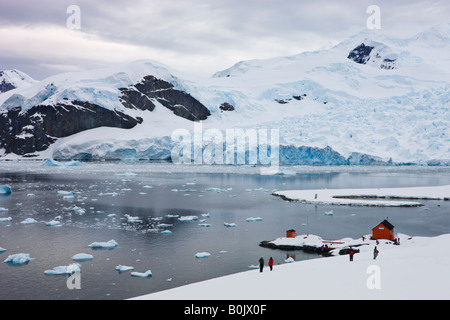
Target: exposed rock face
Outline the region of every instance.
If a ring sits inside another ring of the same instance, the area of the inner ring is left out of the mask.
[[[14,153],[20,155],[31,154],[37,151],[43,151],[58,138],[68,136],[86,130],[102,126],[125,128],[132,128],[143,120],[139,118],[135,119],[121,112],[108,110],[97,105],[86,102],[74,101],[72,103],[62,104],[58,104],[54,106],[40,105],[33,107],[24,113],[20,107],[11,109],[6,112],[0,114],[0,148],[4,148],[6,153]]]
[[[232,105],[226,102],[225,102],[221,104],[219,108],[224,111],[234,111],[235,109],[236,108]]]
[[[367,45],[362,43],[350,52],[347,58],[359,64],[371,64],[375,66],[380,69],[384,69],[388,70],[397,68],[396,61],[397,63],[397,55],[389,52],[389,48],[385,46],[380,44],[380,47],[376,47]]]
[[[183,91],[175,89],[172,84],[163,80],[155,78],[154,76],[146,76],[141,82],[127,88],[120,89],[122,93],[120,100],[125,107],[153,111],[155,107],[154,101],[157,101],[170,110],[176,115],[192,121],[205,120],[210,114],[209,110],[197,100],[187,93]]]
[[[360,64],[366,64],[370,57],[370,54],[374,48],[375,47],[365,45],[363,42],[362,44],[358,46],[350,52],[347,58],[352,60]]]
[[[104,126],[130,129],[143,121],[141,117],[133,117],[117,110],[110,110],[93,103],[85,101],[72,101],[68,101],[49,105],[44,103],[35,105],[23,112],[21,106],[11,108],[0,113],[0,149],[4,149],[4,153],[33,156],[33,153],[45,150],[58,138],[65,137],[87,130]],[[209,110],[202,104],[186,92],[175,89],[171,83],[158,79],[153,76],[145,76],[141,82],[127,88],[120,89],[122,94],[118,99],[127,108],[154,111],[156,101],[172,111],[176,115],[192,121],[205,120],[210,114]],[[52,93],[56,92],[57,88],[53,88]]]

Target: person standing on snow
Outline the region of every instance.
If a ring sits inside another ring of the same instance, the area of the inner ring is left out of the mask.
[[[377,248],[377,246],[375,246],[374,249],[373,255],[374,253],[373,259],[375,260],[377,257],[379,252]]]
[[[348,251],[348,252],[350,259],[350,261],[353,261],[353,256],[355,252],[353,248],[351,246],[349,250]]]
[[[273,269],[273,265],[274,261],[272,257],[270,257],[268,265],[269,265],[270,269],[271,272]]]
[[[260,268],[260,272],[263,272],[264,264],[264,260],[262,255],[261,258],[259,260]]]

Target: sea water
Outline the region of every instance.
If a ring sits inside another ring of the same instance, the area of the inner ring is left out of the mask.
[[[407,167],[288,167],[283,175],[260,175],[258,168],[230,166],[219,167],[181,166],[166,164],[137,163],[133,164],[113,163],[86,164],[79,167],[41,167],[39,163],[16,163],[0,162],[0,185],[9,185],[13,191],[9,196],[0,196],[0,207],[9,210],[0,212],[0,218],[11,217],[12,221],[0,222],[0,247],[6,249],[0,256],[0,299],[124,299],[238,272],[244,272],[257,265],[261,255],[267,260],[272,256],[276,266],[291,257],[296,261],[323,257],[299,251],[291,252],[261,248],[259,242],[285,236],[286,230],[295,229],[298,234],[314,234],[326,239],[357,238],[371,233],[371,229],[384,219],[388,219],[395,227],[395,231],[413,236],[434,236],[450,232],[450,201],[420,201],[425,205],[415,208],[391,208],[311,205],[285,201],[271,194],[276,190],[334,188],[371,188],[425,186],[450,184],[450,172],[448,168]],[[80,287],[68,285],[69,275],[45,275],[45,271],[60,266],[68,266],[76,262],[71,258],[78,253],[93,255],[93,260],[77,261],[81,266],[81,272],[76,279]],[[28,253],[33,259],[25,265],[13,265],[3,262],[9,256],[18,253]],[[107,242],[112,240],[118,243],[111,248],[95,249],[88,246],[94,242]],[[131,272],[144,273],[151,269],[150,277],[132,277]],[[117,265],[134,267],[131,271],[118,272]],[[31,217],[38,222],[31,224],[20,223]],[[58,220],[59,224],[47,223]],[[333,215],[324,214],[333,210]]]

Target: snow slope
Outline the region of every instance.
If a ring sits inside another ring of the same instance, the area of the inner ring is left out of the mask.
[[[25,110],[37,104],[54,105],[58,103],[76,100],[89,102],[111,110],[116,110],[136,116],[137,111],[125,108],[119,99],[120,89],[137,83],[148,74],[173,84],[175,88],[187,92],[207,107],[212,114],[203,123],[203,130],[213,129],[224,130],[231,128],[255,129],[262,128],[279,130],[280,144],[285,146],[326,148],[330,147],[346,158],[355,153],[372,155],[383,161],[424,163],[432,160],[436,163],[447,163],[450,158],[450,142],[448,129],[450,125],[450,60],[448,54],[450,43],[450,24],[442,24],[407,39],[392,38],[377,31],[364,31],[349,38],[331,49],[263,60],[243,61],[208,78],[200,78],[181,73],[154,61],[138,61],[130,64],[77,73],[67,73],[50,77],[30,87],[8,91],[0,95],[0,113],[18,106]],[[147,150],[144,154],[150,158],[167,147],[167,140],[173,130],[180,128],[193,130],[193,123],[179,119],[171,113],[165,113],[158,104],[153,112],[145,111],[138,114],[145,121],[124,133],[123,129],[97,128],[58,140],[49,150],[35,154],[40,157],[54,155],[68,159],[77,154],[88,153],[93,157],[115,157],[126,149]],[[233,106],[234,111],[224,111],[219,107],[226,102]]]
[[[267,266],[262,274],[257,270],[252,270],[146,295],[133,298],[140,300],[301,300],[331,299],[336,300],[356,299],[361,300],[369,299],[392,300],[446,300],[450,298],[450,279],[447,275],[450,262],[450,235],[446,234],[437,237],[429,238],[423,237],[401,238],[401,246],[386,244],[382,239],[378,246],[379,254],[376,260],[373,260],[374,241],[368,241],[369,245],[358,247],[361,252],[354,255],[354,261],[350,262],[348,255],[320,258],[292,263],[275,262],[273,271],[269,271]]]

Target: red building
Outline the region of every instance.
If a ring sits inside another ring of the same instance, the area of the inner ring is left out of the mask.
[[[391,223],[386,220],[384,220],[372,229],[372,239],[384,239],[391,240],[393,241],[395,237],[394,234],[394,227]]]

